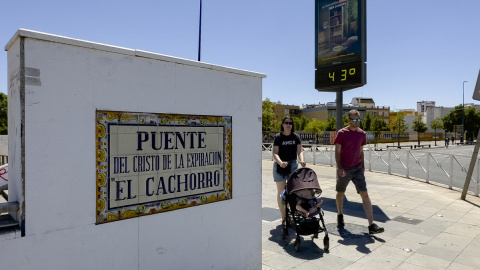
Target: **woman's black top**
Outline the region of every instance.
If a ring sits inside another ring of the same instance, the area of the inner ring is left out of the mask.
[[[279,156],[281,160],[285,162],[295,160],[297,159],[297,145],[300,145],[301,143],[300,137],[295,133],[293,133],[287,136],[282,133],[279,133],[275,135],[274,140],[274,146],[278,146],[279,148]]]

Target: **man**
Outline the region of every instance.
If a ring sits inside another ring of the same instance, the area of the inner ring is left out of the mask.
[[[339,130],[335,142],[335,157],[337,165],[336,201],[338,214],[337,219],[338,227],[341,228],[345,226],[343,215],[343,199],[346,188],[350,181],[352,181],[361,197],[364,210],[369,224],[368,228],[370,234],[383,233],[385,228],[380,227],[373,222],[373,211],[371,201],[367,191],[364,173],[364,159],[363,146],[366,145],[366,135],[364,131],[359,128],[361,120],[358,110],[351,110],[349,113],[349,126]]]

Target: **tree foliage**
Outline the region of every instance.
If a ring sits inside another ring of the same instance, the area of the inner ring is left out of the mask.
[[[453,131],[453,121],[450,114],[448,114],[441,118],[443,123],[442,128],[445,132],[446,133]]]
[[[403,133],[408,130],[408,124],[406,124],[406,122],[404,118],[404,113],[402,112],[397,112],[397,114],[394,119],[393,122],[393,126],[395,129],[395,133],[399,133],[397,134]]]
[[[418,115],[413,121],[413,123],[412,130],[413,130],[419,133],[423,133],[427,131],[427,126],[422,120],[422,116]]]
[[[343,123],[343,127],[347,127],[349,125],[349,121],[347,120],[349,120],[349,116],[348,114],[344,114],[342,117]]]
[[[438,117],[434,119],[433,119],[430,124],[430,128],[434,130],[435,134],[437,129],[442,129],[443,127],[442,119]]]
[[[454,126],[457,125],[461,125],[462,123],[463,107],[462,105],[458,105],[452,110],[451,110],[449,114],[445,115],[442,119],[444,124],[444,128],[446,132],[453,132],[455,131]]]
[[[437,117],[438,118],[433,119],[430,124],[430,129],[431,127],[434,131],[436,133],[437,129],[441,129],[443,128],[443,124],[441,118]],[[434,137],[435,143],[435,147],[437,144],[437,137],[435,134],[435,139]]]
[[[307,125],[309,124],[310,120],[303,115],[299,117],[295,116],[291,117],[294,122],[296,132],[297,131],[304,131]]]
[[[367,112],[365,117],[361,123],[361,128],[365,131],[371,131],[371,127],[372,117],[371,117],[369,112]]]
[[[476,136],[480,127],[480,110],[476,110],[475,107],[471,106],[465,109],[465,129],[467,134],[466,135],[467,140],[473,140]]]
[[[0,93],[0,135],[7,135],[8,133],[8,96],[3,93]]]
[[[275,116],[274,111],[275,104],[271,102],[267,97],[262,103],[262,131],[273,131],[274,129]]]
[[[316,120],[318,119],[314,119],[308,123],[305,128],[304,131],[315,135],[320,135],[326,130],[327,124],[327,123],[320,121]]]
[[[377,115],[376,115],[370,118],[370,133],[371,131],[374,135],[375,139],[375,143],[376,145],[376,141],[380,135],[382,131],[388,131],[390,130],[386,123],[384,119],[383,119]]]
[[[327,124],[326,131],[336,131],[336,118],[331,116],[328,116],[327,119]]]
[[[467,139],[473,139],[473,137],[477,136],[480,125],[480,110],[476,110],[473,106],[468,107],[463,110],[463,105],[460,104],[450,111],[450,113],[446,115],[442,118],[443,122],[443,129],[447,132],[460,132],[461,130],[455,129],[455,125],[462,125],[464,122]]]
[[[398,146],[400,146],[400,134],[404,133],[408,128],[408,124],[406,124],[406,122],[404,118],[404,113],[400,111],[399,111],[395,117],[393,121],[393,126],[394,132],[398,134],[397,136],[398,140]]]
[[[418,145],[420,145],[420,134],[426,132],[428,128],[426,124],[422,121],[422,116],[418,115],[413,121],[413,123],[412,130],[416,131],[418,134]]]

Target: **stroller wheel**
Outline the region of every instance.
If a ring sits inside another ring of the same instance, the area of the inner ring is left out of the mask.
[[[326,235],[323,240],[324,246],[324,251],[328,253],[329,251],[329,239],[328,235]]]
[[[300,251],[300,245],[301,241],[299,236],[298,235],[294,243],[295,251],[298,252]]]

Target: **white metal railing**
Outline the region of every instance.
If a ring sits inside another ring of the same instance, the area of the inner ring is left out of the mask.
[[[430,151],[399,149],[376,149],[372,147],[364,147],[365,166],[368,171],[380,171],[403,176],[407,178],[416,178],[423,179],[428,183],[432,181],[443,184],[448,185],[450,189],[457,188],[462,189],[467,173],[471,157],[449,154],[437,153]],[[303,144],[306,162],[314,164],[325,164],[333,167],[335,164],[335,150],[333,145],[325,145]],[[476,161],[475,170],[470,180],[470,189],[478,198],[480,190],[480,156],[478,156]],[[273,159],[272,150],[272,144],[262,143],[263,150],[262,157],[265,158]]]
[[[265,152],[269,154],[272,160],[273,160],[273,144],[271,143],[262,143],[262,157],[264,152]]]

